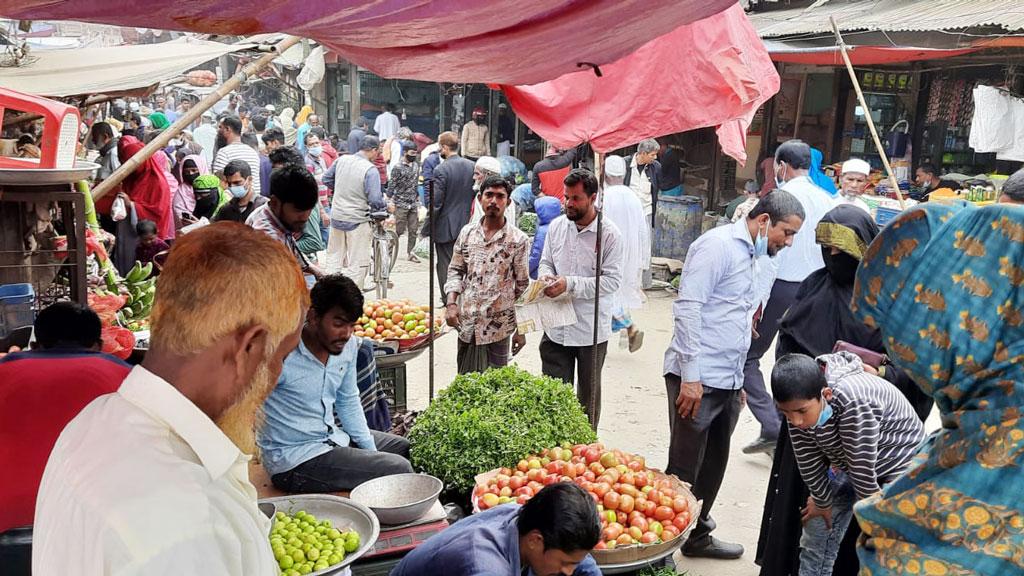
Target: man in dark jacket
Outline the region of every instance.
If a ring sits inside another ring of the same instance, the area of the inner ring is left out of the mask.
[[[660,181],[661,165],[656,159],[660,149],[660,145],[654,138],[641,141],[635,154],[625,158],[627,168],[623,184],[630,187],[640,199],[645,211],[645,216],[649,219],[652,229],[654,228],[656,210]]]
[[[562,181],[571,168],[576,156],[576,148],[560,151],[553,146],[549,146],[546,156],[535,164],[532,171],[531,187],[535,198],[539,198],[542,193],[562,200],[564,191]]]
[[[347,140],[347,150],[349,154],[354,154],[359,151],[362,140],[367,134],[367,120],[363,117],[359,117],[354,123],[349,133]]]
[[[428,218],[434,222],[434,234],[433,240],[437,255],[436,270],[440,286],[444,286],[447,280],[447,271],[453,255],[454,245],[460,231],[469,221],[474,194],[474,163],[459,156],[459,139],[455,133],[449,131],[441,134],[438,139],[440,155],[445,161],[433,171],[434,188],[433,201]],[[429,219],[423,230],[423,235],[430,235]],[[442,288],[442,304],[446,301]]]

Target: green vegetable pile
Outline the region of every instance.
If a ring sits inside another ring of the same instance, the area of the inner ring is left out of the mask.
[[[473,487],[475,474],[513,464],[527,455],[566,441],[574,444],[595,442],[596,436],[571,386],[551,377],[537,376],[511,366],[485,372],[460,375],[418,417],[409,435],[412,465],[416,468],[441,479],[449,489],[468,491]]]
[[[527,212],[520,215],[516,226],[527,235],[532,236],[536,234],[538,222],[538,216],[534,213]]]

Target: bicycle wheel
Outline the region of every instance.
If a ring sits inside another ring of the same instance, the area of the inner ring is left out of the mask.
[[[399,237],[395,231],[388,230],[385,234],[390,257],[389,261],[388,270],[390,272],[396,264],[399,251]]]
[[[382,237],[375,235],[373,242],[373,256],[371,262],[372,276],[375,286],[376,295],[378,299],[386,298],[387,294],[388,276],[385,266],[385,253],[382,244]]]

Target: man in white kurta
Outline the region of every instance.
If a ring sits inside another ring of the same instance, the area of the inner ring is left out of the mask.
[[[612,329],[617,332],[625,328],[620,346],[629,348],[630,352],[636,352],[642,345],[644,336],[630,316],[629,311],[641,308],[646,298],[642,288],[642,272],[650,267],[650,257],[651,253],[649,219],[645,215],[643,204],[631,188],[622,184],[626,170],[625,160],[620,156],[610,155],[605,161],[604,217],[619,229],[623,246],[622,281],[612,300]]]

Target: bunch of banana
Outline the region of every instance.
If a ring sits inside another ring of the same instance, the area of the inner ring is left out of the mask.
[[[125,305],[118,313],[122,325],[127,325],[149,316],[156,293],[156,277],[150,277],[153,269],[152,263],[147,263],[144,267],[140,262],[136,262],[130,272],[125,276],[124,283],[125,289],[121,293],[127,295],[127,301]]]

